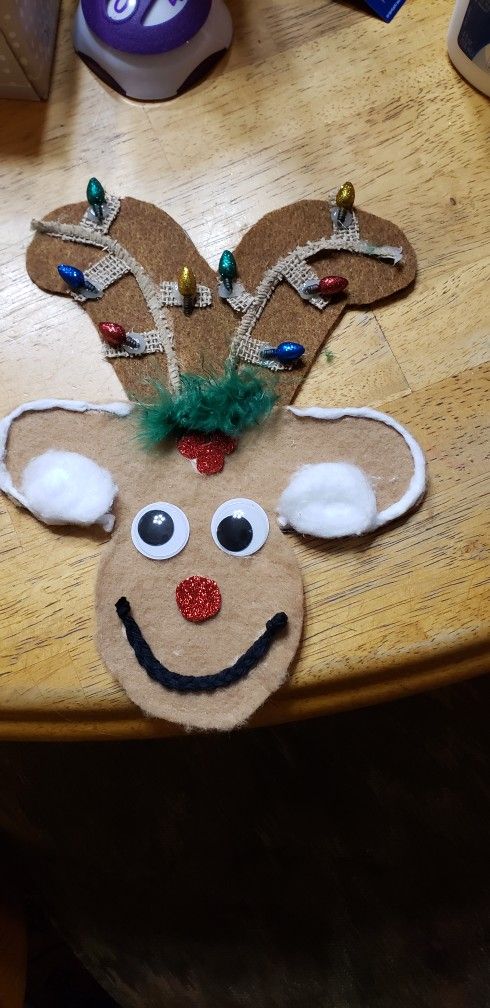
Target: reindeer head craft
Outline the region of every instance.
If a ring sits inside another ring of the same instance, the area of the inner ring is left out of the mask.
[[[100,656],[134,702],[151,715],[198,728],[230,729],[248,718],[284,680],[299,644],[303,617],[302,576],[286,530],[325,538],[368,533],[403,515],[421,499],[425,486],[424,454],[412,436],[391,417],[370,409],[272,408],[273,398],[255,370],[238,366],[250,343],[260,342],[245,326],[232,344],[223,377],[211,380],[183,376],[168,320],[146,286],[146,307],[166,353],[171,391],[161,390],[151,405],[108,404],[47,400],[22,406],[0,423],[0,487],[15,501],[49,524],[100,524],[112,534],[101,561],[96,592],[97,638]],[[58,244],[60,231],[47,221],[29,254],[30,273],[46,287],[45,262],[36,242],[47,252],[51,233]],[[135,416],[147,437],[157,442],[148,452],[135,435]],[[207,346],[215,357],[221,336],[211,323]],[[128,384],[134,386],[139,360],[115,358],[130,367]],[[56,219],[76,218],[78,208],[65,209]],[[268,314],[269,288],[257,320]],[[181,329],[179,342],[195,355]],[[317,332],[309,335],[310,346],[316,346]],[[142,290],[141,275],[130,274]],[[274,272],[272,291],[279,286]],[[292,297],[299,300],[293,283]]]

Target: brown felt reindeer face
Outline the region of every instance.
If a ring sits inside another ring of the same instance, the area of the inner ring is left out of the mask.
[[[219,473],[205,477],[178,451],[175,437],[148,454],[135,443],[133,419],[98,411],[72,412],[69,403],[36,412],[41,403],[32,405],[12,428],[8,456],[10,483],[4,470],[1,486],[16,500],[46,522],[100,522],[109,530],[115,514],[114,530],[101,562],[96,593],[97,635],[100,656],[134,701],[148,713],[193,727],[228,729],[248,718],[283,681],[300,641],[303,615],[303,587],[291,540],[293,531],[325,537],[370,532],[403,514],[421,498],[426,480],[421,450],[408,433],[389,417],[370,410],[314,410],[299,413],[279,407],[261,426],[245,433]],[[12,416],[3,422],[3,439],[7,438]],[[93,461],[81,460],[78,454],[81,445]],[[76,411],[87,404],[73,404]]]
[[[100,524],[112,535],[101,562],[96,593],[97,639],[101,657],[132,699],[146,712],[190,727],[228,729],[246,720],[283,681],[300,642],[303,616],[303,583],[291,543],[292,533],[326,538],[370,533],[404,514],[420,500],[425,488],[425,465],[421,450],[409,433],[388,416],[369,409],[270,409],[269,395],[257,376],[263,373],[262,349],[288,337],[304,344],[308,366],[346,304],[369,303],[405,286],[413,279],[416,261],[404,235],[388,223],[359,212],[343,233],[326,203],[307,201],[269,215],[249,232],[236,252],[241,278],[224,304],[216,295],[214,276],[176,223],[156,208],[128,199],[121,202],[110,198],[102,219],[88,217],[84,206],[64,207],[39,225],[28,255],[28,269],[39,286],[62,293],[55,268],[75,242],[76,265],[104,296],[91,299],[86,290],[76,295],[96,322],[109,319],[145,336],[148,353],[135,359],[124,348],[110,357],[129,391],[141,390],[143,377],[163,378],[161,363],[166,361],[170,391],[159,390],[174,419],[149,451],[136,438],[135,415],[162,419],[158,401],[150,414],[128,404],[99,405],[49,400],[20,407],[0,423],[0,489],[47,524]],[[347,276],[350,294],[339,303],[304,300],[304,284],[328,271]],[[202,379],[198,397],[185,394],[186,371],[211,361],[218,369],[227,358],[219,398],[207,399],[212,380]],[[185,260],[202,283],[192,317],[185,316],[176,296],[174,277]],[[306,368],[280,372],[279,400],[289,402]],[[93,247],[103,252],[94,263]]]

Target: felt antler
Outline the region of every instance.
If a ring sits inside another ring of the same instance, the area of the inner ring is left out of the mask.
[[[148,355],[136,359],[110,351],[111,360],[127,392],[141,395],[147,377],[163,380],[160,351],[166,354],[171,389],[178,389],[178,371],[218,373],[227,359],[234,365],[246,362],[278,369],[278,398],[285,403],[290,402],[329,333],[347,306],[370,304],[403,288],[415,278],[415,256],[405,236],[393,224],[357,210],[351,226],[341,231],[331,219],[331,207],[326,201],[304,201],[268,214],[245,235],[235,251],[241,286],[226,303],[216,293],[216,275],[199,255],[186,234],[169,216],[151,205],[127,197],[121,201],[111,198],[111,216],[102,227],[87,221],[86,205],[78,204],[60,208],[43,221],[32,224],[37,232],[27,254],[27,268],[33,280],[45,289],[58,293],[67,293],[56,272],[57,264],[66,257],[66,241],[77,243],[76,264],[96,286],[102,281],[103,298],[81,302],[96,324],[107,321],[121,324],[127,331],[143,332],[153,325]],[[200,303],[213,305],[186,318],[172,292],[184,264],[190,267],[208,297]],[[331,302],[302,296],[303,283],[333,272],[347,277],[349,285],[344,296]],[[261,357],[263,349],[289,337],[305,346],[305,355],[299,366],[287,371]],[[107,254],[95,264],[89,252],[92,246],[102,248]]]
[[[403,262],[403,246],[379,245],[361,238],[357,215],[352,211],[349,227],[341,226],[332,211],[335,206],[335,199],[329,198],[334,233],[298,246],[265,271],[253,294],[241,289],[238,297],[228,297],[228,303],[236,310],[244,313],[243,318],[233,334],[229,359],[233,362],[241,360],[278,370],[285,366],[261,356],[267,344],[254,340],[252,334],[268,302],[281,281],[289,283],[303,299],[322,311],[327,307],[329,300],[320,294],[310,296],[306,294],[307,285],[317,285],[320,278],[308,262],[326,252],[349,252],[376,258],[397,265]]]
[[[56,221],[44,221],[32,220],[32,226],[38,233],[61,237],[65,240],[82,243],[107,250],[112,261],[110,265],[114,271],[113,264],[115,260],[118,277],[130,272],[138,285],[154,321],[156,330],[166,356],[169,382],[174,391],[178,391],[180,386],[180,370],[173,343],[172,325],[167,313],[161,303],[161,297],[155,283],[143,267],[122,244],[115,239],[94,229],[90,229],[83,225],[66,224]]]

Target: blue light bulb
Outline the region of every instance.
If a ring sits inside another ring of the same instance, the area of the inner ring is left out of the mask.
[[[297,362],[305,353],[305,349],[303,345],[292,341],[285,341],[280,343],[277,347],[266,348],[261,352],[261,356],[265,359],[275,359],[281,363],[288,364]]]
[[[86,279],[82,271],[75,267],[70,265],[61,263],[57,266],[58,272],[62,280],[75,292],[84,289],[87,291],[94,293],[98,293],[97,288]]]

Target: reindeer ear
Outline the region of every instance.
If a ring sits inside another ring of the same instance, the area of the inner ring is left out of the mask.
[[[301,423],[306,424],[302,440],[308,456],[323,454],[323,458],[302,467],[296,472],[282,493],[277,506],[279,524],[284,528],[291,527],[299,532],[327,538],[362,534],[374,530],[403,515],[421,501],[426,485],[426,466],[422,450],[409,431],[387,414],[366,407],[346,409],[288,409]]]
[[[366,474],[357,466],[350,463],[328,462],[303,466],[293,477],[286,490],[282,493],[278,506],[278,521],[282,528],[292,527],[298,532],[328,538],[365,533],[376,527],[377,513],[376,498],[372,484]]]
[[[247,477],[249,489],[277,513],[279,525],[284,529],[291,528],[300,533],[326,538],[366,534],[405,514],[421,500],[426,487],[426,467],[422,449],[407,429],[390,415],[369,408],[323,409],[318,407],[299,409],[290,407],[278,410],[262,428],[262,434],[250,434],[250,450],[254,460],[253,470]]]
[[[118,488],[110,471],[92,458],[66,448],[86,443],[94,445],[92,424],[86,424],[80,437],[80,423],[70,428],[70,414],[97,414],[107,422],[108,416],[125,416],[131,408],[128,404],[111,404],[100,406],[83,402],[72,402],[61,400],[43,400],[22,405],[0,422],[0,488],[12,499],[46,524],[101,525],[108,533],[113,529],[114,517],[111,511]],[[30,417],[16,424],[15,437],[9,438],[13,422],[26,415]],[[16,476],[12,476],[6,458],[9,439],[11,450],[9,462]],[[110,448],[113,455],[115,446],[113,441]],[[51,443],[52,447],[36,452]],[[66,430],[63,436],[63,421]]]
[[[66,524],[85,525],[100,524],[105,531],[111,532],[114,524],[114,517],[110,512],[118,489],[109,471],[87,457],[73,452],[49,450],[31,460],[23,471],[20,492],[24,499],[26,508],[46,524]]]

